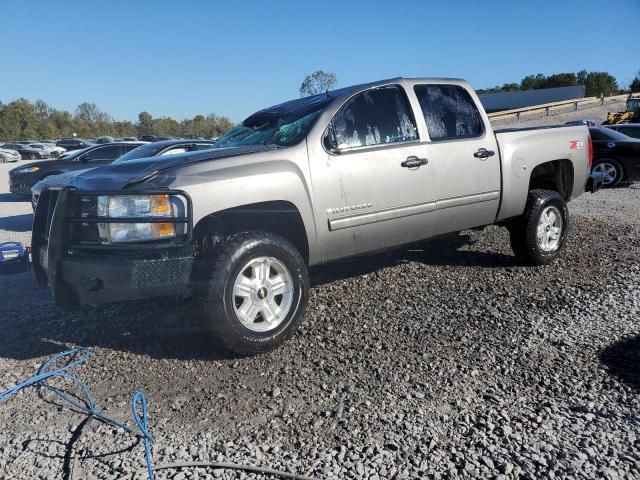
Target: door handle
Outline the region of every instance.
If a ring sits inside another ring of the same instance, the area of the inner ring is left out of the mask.
[[[477,152],[474,153],[474,157],[481,159],[485,159],[494,155],[495,155],[495,152],[493,151],[488,150],[484,148],[480,148]]]
[[[401,163],[401,166],[407,168],[415,168],[428,164],[428,159],[426,158],[419,158],[415,156],[411,156]]]

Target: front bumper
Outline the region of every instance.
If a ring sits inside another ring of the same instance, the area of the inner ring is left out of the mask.
[[[32,173],[28,173],[26,174],[10,174],[9,179],[9,186],[10,192],[19,195],[31,195],[31,187],[40,180],[42,176]]]
[[[189,287],[194,257],[194,249],[190,234],[187,240],[178,245],[139,244],[114,247],[77,245],[68,238],[70,189],[64,189],[59,193],[46,190],[42,192],[34,217],[34,224],[32,236],[32,258],[34,273],[40,285],[49,287],[58,306],[65,307],[80,305],[109,303],[184,293]]]
[[[604,173],[592,172],[589,176],[585,189],[586,192],[594,193],[602,188],[604,184]]]

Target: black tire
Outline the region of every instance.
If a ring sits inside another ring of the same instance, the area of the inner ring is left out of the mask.
[[[615,159],[611,158],[598,158],[594,163],[592,167],[592,172],[597,171],[602,171],[607,165],[607,171],[611,171],[611,169],[615,169],[615,175],[613,175],[613,179],[608,181],[606,178],[602,186],[605,188],[612,188],[617,186],[621,182],[624,177],[624,171],[623,167],[619,161]]]
[[[558,192],[546,190],[531,190],[529,194],[523,215],[511,221],[508,226],[511,244],[514,254],[523,262],[530,265],[543,265],[551,263],[559,256],[564,246],[569,226],[568,217],[568,209],[565,201]],[[550,209],[553,213],[558,212],[561,219],[559,237],[553,249],[547,250],[538,243],[538,229],[541,216],[548,207],[555,207]]]
[[[1,155],[0,156],[0,163],[6,163],[7,161],[5,157]]]
[[[307,266],[299,251],[287,240],[277,235],[267,232],[242,232],[227,237],[213,250],[205,254],[196,267],[200,278],[196,278],[197,303],[201,315],[228,350],[238,354],[252,354],[272,350],[291,337],[302,320],[308,298],[309,286]],[[275,258],[285,266],[291,276],[293,287],[293,298],[288,312],[280,324],[272,330],[261,332],[254,331],[243,325],[235,312],[234,282],[246,264],[253,259],[264,256]]]

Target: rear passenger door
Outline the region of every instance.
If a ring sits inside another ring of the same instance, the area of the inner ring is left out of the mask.
[[[482,115],[469,91],[461,85],[447,84],[419,84],[414,86],[414,91],[419,102],[428,132],[434,171],[438,179],[436,187],[435,233],[443,233],[493,223],[499,207],[501,182],[500,158],[496,139],[489,125],[485,124],[488,120]]]

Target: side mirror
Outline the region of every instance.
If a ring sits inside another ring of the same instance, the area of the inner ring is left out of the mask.
[[[341,153],[337,145],[337,139],[335,135],[335,132],[332,125],[329,126],[323,138],[323,143],[326,150],[330,153],[335,155]]]

